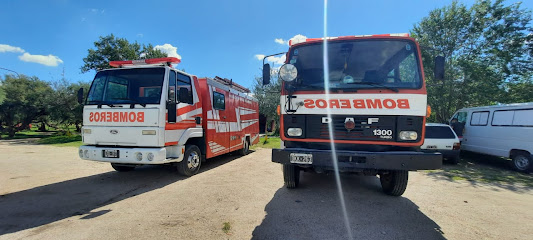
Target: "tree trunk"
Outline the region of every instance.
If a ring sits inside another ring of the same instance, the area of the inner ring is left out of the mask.
[[[41,126],[40,124],[39,131],[42,132],[46,132],[47,131],[46,128],[46,123],[45,125],[44,121],[41,121]]]
[[[79,134],[81,131],[81,127],[79,123],[77,123],[75,124],[76,130]]]
[[[14,127],[9,127],[8,131],[8,135],[11,139],[12,138],[14,137],[16,132]]]

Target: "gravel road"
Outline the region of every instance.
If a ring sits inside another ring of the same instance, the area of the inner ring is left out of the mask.
[[[109,164],[79,160],[76,148],[34,145],[18,140],[0,140],[0,239],[252,239],[348,239],[333,176],[307,173],[302,173],[301,188],[293,190],[283,188],[281,166],[270,161],[270,149],[259,149],[244,157],[229,155],[205,162],[199,174],[189,178],[180,176],[168,166],[149,166],[138,168],[134,172],[120,173],[113,171]],[[349,175],[341,176],[351,229],[355,239],[531,239],[533,232],[533,190],[528,188],[509,189],[486,184],[463,181],[450,181],[433,177],[425,172],[411,172],[407,192],[399,199],[382,194],[378,178]],[[229,230],[223,232],[224,224]]]

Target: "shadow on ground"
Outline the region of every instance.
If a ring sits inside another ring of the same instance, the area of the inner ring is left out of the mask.
[[[438,170],[425,171],[427,175],[439,180],[456,181],[467,181],[473,186],[477,186],[481,184],[492,186],[494,190],[498,190],[498,188],[502,188],[518,192],[528,191],[533,189],[533,174],[516,172],[510,168],[510,160],[503,158],[468,152],[461,152],[461,162],[458,165],[444,164],[442,169]]]
[[[262,222],[253,232],[253,239],[348,239],[347,231],[344,223],[343,216],[338,197],[336,184],[333,176],[327,176],[311,173],[302,173],[301,186],[297,189],[280,188],[265,208],[266,216]],[[418,206],[408,199],[403,197],[393,197],[382,194],[378,177],[371,177],[348,175],[340,177],[343,185],[350,227],[355,239],[444,239],[441,229],[435,222],[419,211]]]
[[[0,235],[11,233],[48,224],[69,217],[79,215],[81,219],[95,218],[107,213],[112,210],[100,210],[92,213],[92,210],[129,198],[164,187],[177,181],[185,179],[169,166],[144,166],[138,168],[134,171],[121,173],[114,171],[42,186],[18,192],[0,195]],[[237,158],[237,155],[228,155],[212,159],[202,164],[200,174],[227,163]]]

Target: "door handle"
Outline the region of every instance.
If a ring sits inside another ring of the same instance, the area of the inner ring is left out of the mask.
[[[225,119],[228,117],[224,116],[222,117]]]

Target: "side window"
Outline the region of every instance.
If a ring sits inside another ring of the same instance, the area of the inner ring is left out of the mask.
[[[457,119],[459,123],[465,124],[466,122],[467,116],[467,112],[458,112],[456,116]]]
[[[98,101],[102,101],[105,84],[105,76],[101,77],[97,77],[94,81],[91,88],[89,94],[88,92],[87,103],[89,104],[92,102]]]
[[[486,126],[488,122],[489,111],[481,111],[479,112],[473,112],[472,115],[470,123],[471,126]]]
[[[224,94],[217,92],[213,92],[213,105],[214,109],[221,110],[225,110],[225,98]]]
[[[169,74],[169,78],[168,95],[168,100],[172,102],[175,102],[176,100],[176,72],[170,70]]]
[[[532,127],[533,125],[533,109],[529,109],[527,110],[516,110],[515,113],[513,120],[513,126],[523,126]]]
[[[492,125],[495,126],[508,126],[512,125],[513,120],[515,112],[516,111],[495,111],[493,115],[492,121]]]
[[[178,90],[177,92],[179,95],[179,89],[184,88],[185,88],[188,90],[189,94],[188,93],[189,99],[189,101],[185,103],[193,104],[192,93],[192,89],[191,80],[188,76],[178,73],[177,80],[177,86]]]

